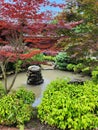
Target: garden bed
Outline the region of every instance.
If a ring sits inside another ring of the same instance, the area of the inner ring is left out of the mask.
[[[30,122],[25,125],[25,129],[23,130],[60,130],[54,127],[52,127],[48,125],[46,125],[40,122],[39,119],[32,119]],[[19,128],[14,127],[4,126],[0,125],[0,130],[19,130]]]

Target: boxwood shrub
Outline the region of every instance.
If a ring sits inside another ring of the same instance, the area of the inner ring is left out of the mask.
[[[66,70],[66,66],[68,65],[70,61],[70,57],[68,56],[66,52],[60,52],[58,53],[60,54],[56,55],[55,62],[55,68],[62,70]]]
[[[86,82],[82,85],[69,84],[65,79],[56,79],[56,80],[51,82],[48,86],[43,95],[43,98],[41,103],[38,107],[38,119],[39,117],[41,121],[50,125],[53,126],[57,127],[64,130],[90,130],[98,128],[98,85],[94,84],[92,81],[88,81]]]

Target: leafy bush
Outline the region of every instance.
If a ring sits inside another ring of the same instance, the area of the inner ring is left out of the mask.
[[[80,72],[83,67],[83,65],[84,64],[80,63],[76,65],[75,65],[73,69],[75,73],[76,72]]]
[[[55,57],[53,56],[44,56],[44,60],[51,61],[55,61]]]
[[[15,64],[14,62],[14,67],[16,71],[17,69],[17,72],[20,72],[22,70],[22,66],[23,62],[22,60],[18,60]]]
[[[91,72],[90,67],[86,67],[82,69],[82,72],[85,74],[90,74]]]
[[[33,92],[30,92],[21,88],[21,89],[16,92],[9,94],[5,96],[0,99],[0,124],[5,125],[18,125],[23,124],[31,119],[31,118],[33,114],[32,104],[30,104],[34,102],[34,96]]]
[[[20,89],[15,92],[15,97],[20,100],[24,100],[22,101],[27,104],[32,104],[34,102],[35,98],[35,94],[31,91],[27,91],[25,88],[21,87]]]
[[[31,58],[33,61],[37,61],[42,62],[44,59],[44,55],[42,54],[38,54],[36,55]]]
[[[51,82],[44,93],[43,98],[41,103],[38,107],[38,116],[42,122],[47,123],[50,125],[55,126],[61,129],[80,130],[84,130],[93,129],[98,127],[98,85],[95,85],[93,82],[89,81],[88,81],[82,85],[68,84],[66,80],[65,82],[65,79],[58,79],[56,80]]]
[[[56,68],[63,70],[66,70],[66,67],[70,60],[70,59],[66,52],[60,52],[56,57],[55,62]]]
[[[81,72],[81,71],[84,66],[82,63],[78,63],[77,65],[75,64],[68,64],[67,67],[68,70],[73,70],[75,72]]]
[[[73,69],[75,65],[76,64],[68,64],[66,68],[69,70],[73,70]]]

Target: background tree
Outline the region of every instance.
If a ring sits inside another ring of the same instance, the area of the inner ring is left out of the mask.
[[[77,58],[83,58],[93,56],[97,56],[98,54],[98,14],[98,1],[96,0],[77,0],[71,1],[73,0],[69,0],[67,1],[66,2],[66,7],[63,12],[66,16],[66,20],[67,22],[71,21],[74,22],[78,20],[83,20],[82,24],[79,25],[72,29],[72,32],[69,39],[63,39],[66,40],[61,42],[65,43],[62,45],[65,45],[65,50],[67,49],[69,50],[67,50],[70,55],[72,55]]]

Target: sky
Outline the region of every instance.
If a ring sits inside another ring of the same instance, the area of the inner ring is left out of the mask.
[[[41,8],[41,11],[50,10],[51,11],[57,12],[57,13],[63,11],[59,8],[58,7],[49,7],[49,6],[48,7]],[[66,0],[49,0],[50,2],[55,2],[59,4],[59,3],[65,3]],[[9,0],[5,0],[7,3]],[[11,1],[11,0],[10,0]]]
[[[57,7],[48,7],[40,9],[43,11],[48,10],[46,9],[53,11],[59,12],[63,11],[59,8]],[[54,2],[53,1],[59,4],[60,3],[65,3],[65,0],[49,0],[50,2]]]

